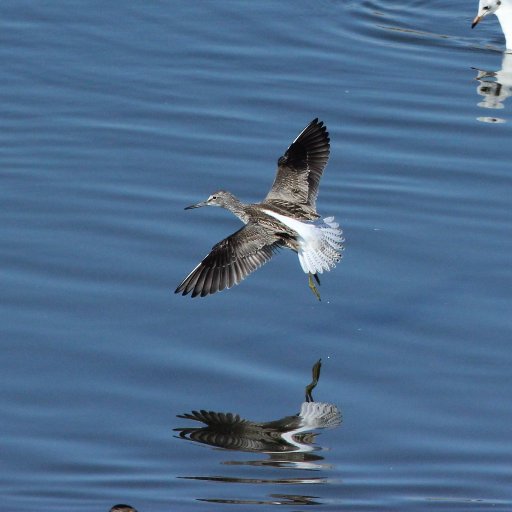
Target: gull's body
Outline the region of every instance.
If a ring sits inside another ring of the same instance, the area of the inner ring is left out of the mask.
[[[472,29],[485,17],[491,14],[495,14],[497,16],[506,40],[506,47],[507,51],[512,51],[512,0],[480,0],[479,4],[478,13],[472,23]]]
[[[322,221],[316,211],[316,201],[320,179],[329,157],[330,149],[328,133],[323,123],[315,119],[301,132],[278,162],[278,168],[272,188],[262,202],[253,204],[244,204],[229,192],[219,191],[213,194],[205,201],[191,206],[186,209],[204,206],[219,206],[229,210],[246,225],[214,246],[212,250],[183,281],[176,289],[176,293],[205,296],[232,287],[269,260],[279,248],[288,248],[297,252],[302,269],[309,274],[310,287],[319,298],[311,277],[333,268],[341,257],[342,243],[342,232],[332,216]]]

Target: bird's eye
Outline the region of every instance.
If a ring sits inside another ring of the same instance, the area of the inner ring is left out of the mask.
[[[500,6],[502,2],[500,1],[502,0],[498,0],[497,3],[498,6]]]
[[[212,194],[211,199],[215,200],[216,198],[217,200],[217,196],[213,195]]]

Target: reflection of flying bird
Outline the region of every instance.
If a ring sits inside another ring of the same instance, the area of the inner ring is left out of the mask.
[[[178,417],[197,421],[203,423],[205,427],[180,428],[174,429],[180,433],[180,437],[201,443],[233,450],[271,453],[294,452],[308,452],[313,450],[312,444],[316,435],[310,431],[321,428],[330,428],[338,426],[341,422],[341,414],[339,410],[334,404],[317,402],[313,402],[312,391],[316,386],[320,377],[321,359],[314,364],[312,372],[312,381],[305,389],[305,399],[298,414],[267,422],[255,422],[241,418],[238,414],[213,412],[203,410],[185,414]]]
[[[201,443],[233,450],[263,452],[267,453],[274,452],[312,451],[315,435],[311,431],[318,428],[337,427],[341,422],[341,415],[339,410],[334,404],[317,402],[304,402],[301,406],[301,410],[297,415],[287,416],[277,420],[259,423],[241,418],[238,414],[213,412],[203,410],[177,416],[178,417],[202,422],[206,427],[174,429],[180,432],[180,437],[192,440]]]
[[[497,16],[506,40],[506,48],[512,51],[512,0],[480,0],[479,3],[478,13],[472,23],[472,29],[485,17],[491,14],[495,14]]]
[[[324,124],[315,119],[301,132],[278,162],[278,168],[272,188],[262,202],[254,204],[244,204],[231,193],[222,190],[214,193],[207,200],[185,208],[190,209],[205,206],[219,206],[230,211],[246,225],[214,246],[212,250],[180,284],[174,292],[194,297],[212,294],[238,284],[251,273],[268,261],[279,248],[288,248],[298,253],[299,261],[304,272],[308,274],[310,289],[320,298],[312,277],[319,283],[318,274],[332,269],[341,257],[342,243],[342,233],[333,217],[327,217],[322,221],[316,211],[316,200],[321,177],[328,160],[330,151],[329,136]]]

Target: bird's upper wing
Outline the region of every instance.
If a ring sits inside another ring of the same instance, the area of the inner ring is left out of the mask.
[[[330,150],[329,135],[323,123],[315,119],[299,134],[282,157],[278,161],[278,167],[275,179],[271,189],[266,197],[264,202],[282,201],[304,205],[316,213],[316,201],[319,184],[323,171],[328,161]]]
[[[211,252],[199,263],[177,288],[174,293],[191,294],[192,297],[209,295],[230,287],[241,282],[245,277],[270,260],[273,255],[280,245],[278,234],[258,224],[250,223],[212,247]]]

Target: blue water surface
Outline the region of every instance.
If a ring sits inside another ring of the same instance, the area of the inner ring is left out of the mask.
[[[113,504],[127,501],[139,511],[269,509],[279,504],[284,510],[439,511],[511,511],[512,407],[511,295],[512,155],[512,69],[497,20],[490,17],[471,32],[477,2],[294,1],[217,2],[47,2],[4,0],[0,8],[0,344],[0,409],[1,413],[0,502],[9,512],[108,511]],[[248,202],[262,200],[272,183],[277,159],[301,130],[315,116],[326,122],[331,138],[331,156],[321,184],[317,208],[322,216],[334,215],[343,228],[347,243],[342,263],[321,279],[322,302],[315,301],[294,253],[283,251],[239,286],[203,300],[173,294],[175,288],[216,242],[241,227],[237,219],[221,209],[182,210],[222,187]],[[316,451],[276,464],[269,454],[220,449],[180,438],[174,429],[192,424],[176,415],[199,409],[237,413],[257,422],[298,414],[315,360],[324,361],[315,399],[337,405],[344,419],[339,427],[321,431],[311,442]]]

